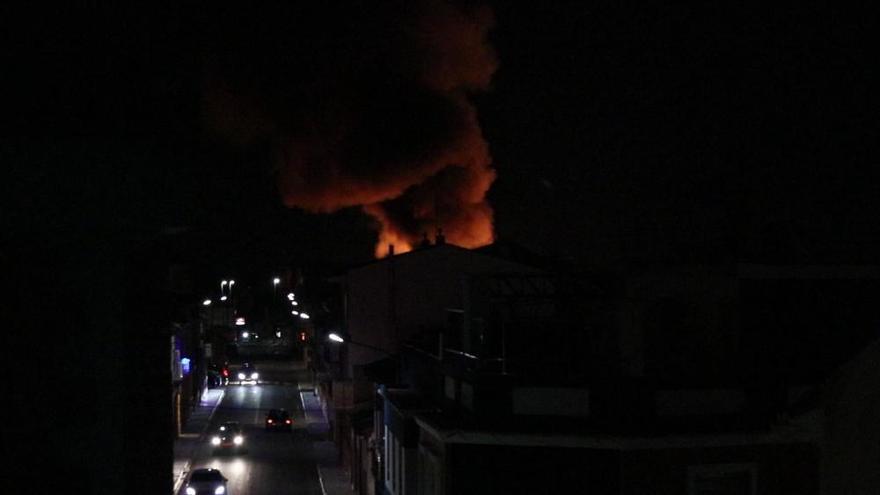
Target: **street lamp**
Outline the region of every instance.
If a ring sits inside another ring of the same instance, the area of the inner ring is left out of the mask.
[[[230,283],[226,280],[222,280],[220,285],[221,289],[221,295],[224,295],[224,288]]]
[[[227,300],[227,296],[225,295],[224,295],[220,297],[220,301],[225,301]]]
[[[304,319],[308,319],[311,317],[306,313],[302,312],[299,314],[300,318]]]
[[[212,302],[211,299],[206,299],[201,303],[205,306],[207,306],[211,305]]]
[[[353,341],[349,339],[348,340],[338,333],[332,332],[327,335],[328,340],[335,343],[340,344],[345,343],[350,345],[354,345],[374,350],[385,354],[389,356],[394,356],[394,354],[384,349],[368,344]]]

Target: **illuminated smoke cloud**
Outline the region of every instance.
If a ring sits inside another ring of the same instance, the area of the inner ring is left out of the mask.
[[[275,150],[280,191],[285,205],[323,214],[349,207],[360,207],[380,223],[376,256],[385,255],[388,244],[395,244],[396,253],[407,251],[441,226],[448,242],[469,248],[493,242],[492,210],[484,198],[495,177],[488,146],[482,136],[474,106],[469,99],[471,92],[487,90],[498,63],[485,38],[494,21],[490,9],[479,6],[464,6],[436,0],[350,4],[344,13],[290,5],[283,11],[231,15],[228,29],[221,23],[220,36],[208,59],[202,109],[212,128],[238,143],[271,142]]]

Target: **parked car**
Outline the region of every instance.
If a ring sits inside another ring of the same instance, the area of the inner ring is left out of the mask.
[[[228,481],[218,469],[208,468],[200,468],[192,471],[187,478],[184,493],[187,495],[228,495],[227,486]]]
[[[223,382],[222,378],[219,372],[215,370],[208,369],[206,373],[207,384],[208,388],[218,388],[222,386]]]
[[[284,409],[272,409],[266,414],[265,425],[265,429],[274,431],[275,430],[292,431],[293,427],[293,421],[288,411]]]
[[[246,451],[245,438],[240,425],[237,421],[229,421],[220,425],[216,433],[212,436],[211,441],[215,453],[220,452],[235,452],[237,453]]]

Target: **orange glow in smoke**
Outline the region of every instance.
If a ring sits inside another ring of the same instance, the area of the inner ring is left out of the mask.
[[[381,36],[385,30],[394,36],[395,43],[352,43],[325,61],[307,59],[305,66],[321,70],[301,72],[297,51],[275,60],[279,68],[251,85],[251,74],[235,77],[237,64],[209,64],[202,95],[203,115],[216,132],[238,144],[271,143],[279,192],[285,206],[315,213],[331,213],[356,206],[376,220],[378,235],[373,254],[378,258],[386,257],[391,244],[398,255],[421,245],[425,234],[433,243],[439,227],[448,243],[468,249],[493,243],[493,210],[485,198],[496,176],[471,95],[488,90],[499,63],[487,37],[496,22],[490,8],[467,3],[427,0],[410,0],[402,9],[390,8],[363,33]],[[350,64],[376,60],[382,70],[364,73],[347,70]],[[321,19],[331,30],[339,24],[330,15]],[[280,39],[296,34],[285,26]],[[247,43],[240,56],[249,53]]]

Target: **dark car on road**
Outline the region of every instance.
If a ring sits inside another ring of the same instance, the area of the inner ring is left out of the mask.
[[[183,493],[186,495],[228,495],[227,486],[227,480],[219,470],[211,468],[200,468],[192,471],[189,475]]]
[[[220,373],[215,370],[208,369],[206,373],[206,377],[207,383],[208,388],[219,388],[223,385],[223,381]]]
[[[259,380],[260,376],[255,366],[249,363],[244,363],[241,367],[236,374],[236,376],[240,384],[243,385],[249,383],[255,384],[259,384]]]
[[[267,414],[265,421],[265,426],[266,430],[275,430],[292,431],[293,427],[293,421],[288,411],[284,409],[271,409]]]
[[[246,451],[245,440],[240,424],[235,421],[230,421],[222,424],[211,438],[211,442],[214,452],[235,452],[237,453]]]

